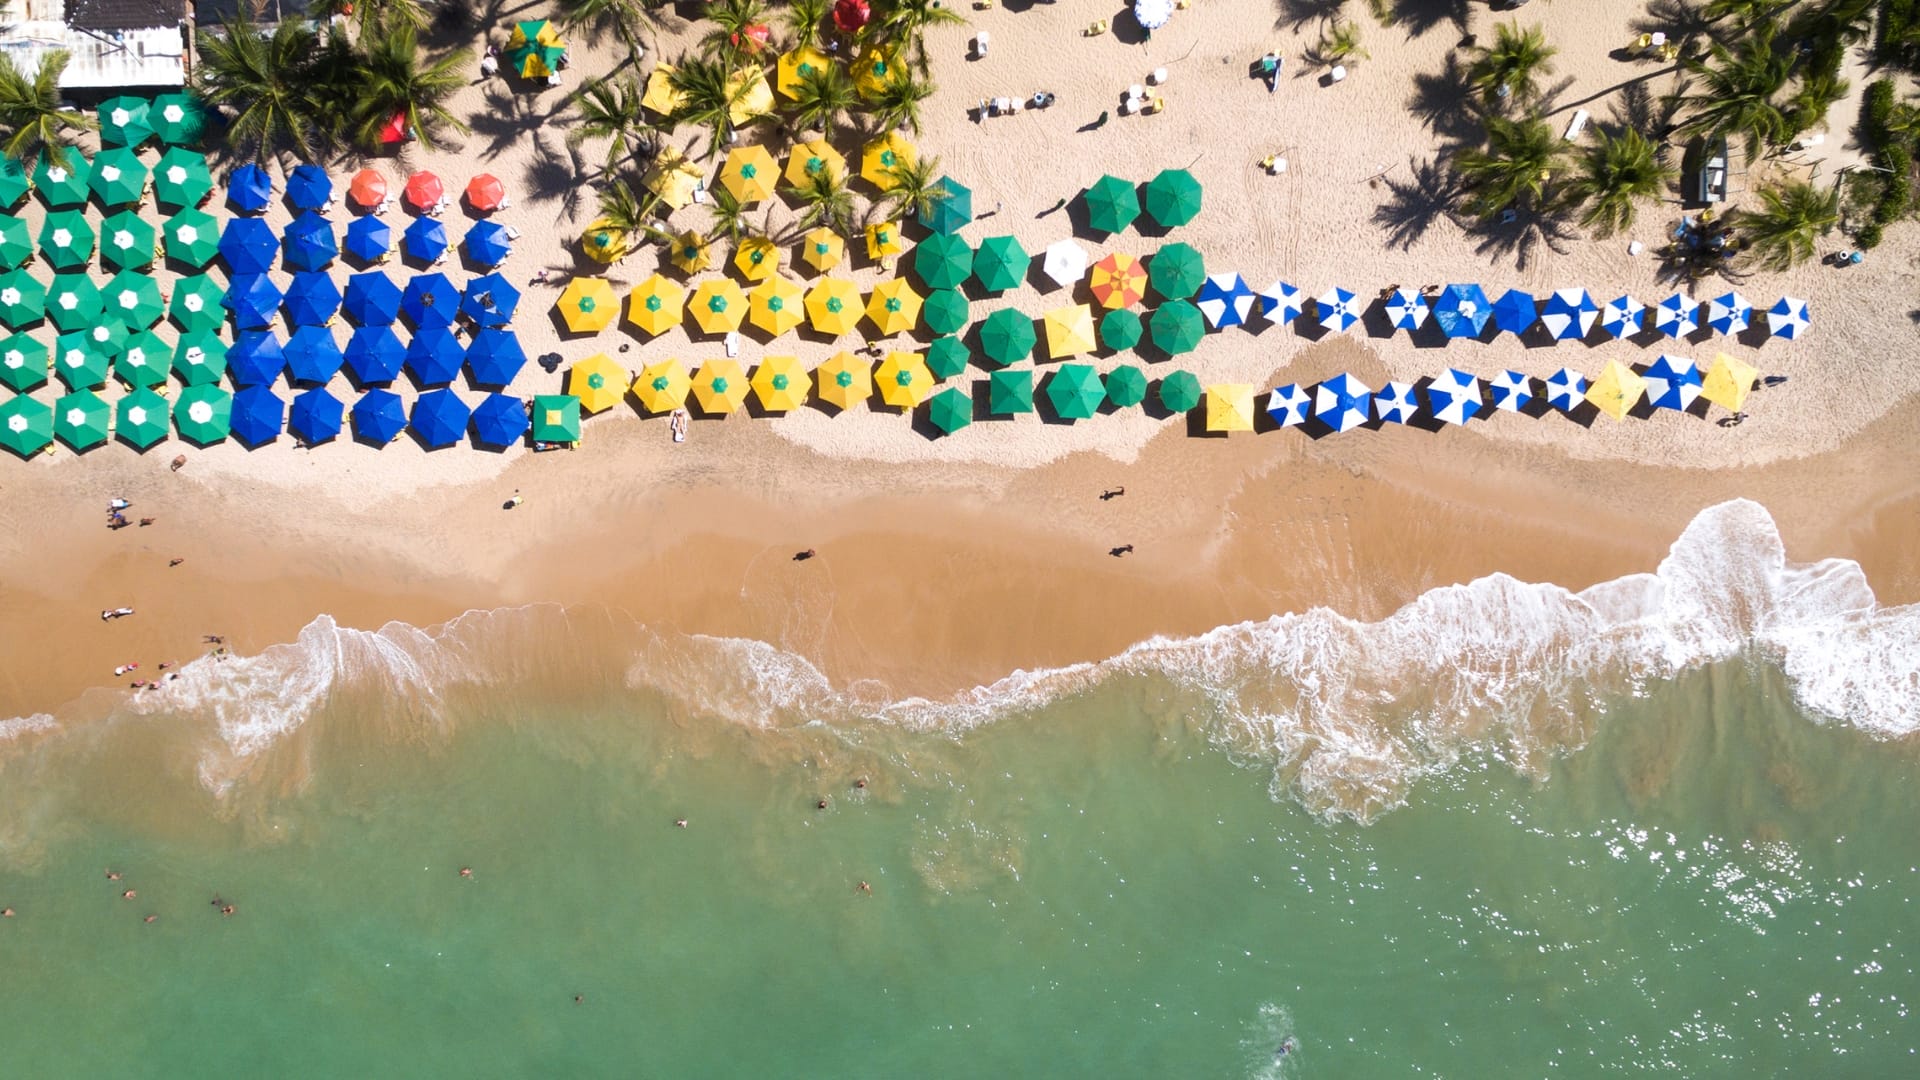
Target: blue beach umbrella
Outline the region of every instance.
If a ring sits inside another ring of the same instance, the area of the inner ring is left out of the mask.
[[[1582,403],[1589,384],[1583,375],[1564,367],[1547,379],[1546,383],[1549,405],[1563,412],[1571,412]]]
[[[466,350],[466,362],[474,384],[482,386],[503,387],[511,383],[527,361],[527,356],[513,331],[486,327],[476,332]]]
[[[1698,303],[1677,292],[1660,302],[1655,310],[1655,326],[1658,331],[1670,338],[1677,339],[1691,334],[1698,329]]]
[[[267,223],[259,218],[231,218],[223,228],[216,248],[233,274],[264,274],[270,270],[279,251],[279,245]]]
[[[444,223],[436,218],[423,216],[414,219],[405,230],[402,240],[403,251],[408,257],[424,262],[430,263],[439,258],[448,248],[448,239]]]
[[[236,392],[233,399],[230,423],[230,433],[246,446],[255,447],[274,441],[283,429],[286,403],[267,386],[257,385],[243,388]]]
[[[312,164],[300,164],[289,174],[286,185],[287,197],[294,207],[301,210],[319,210],[326,206],[333,196],[333,183],[322,167]]]
[[[388,325],[358,327],[352,332],[344,352],[345,364],[355,380],[362,385],[388,383],[398,377],[406,356],[406,347]]]
[[[1508,289],[1493,305],[1493,320],[1498,330],[1519,336],[1523,334],[1534,325],[1538,318],[1536,300],[1531,294],[1519,289]]]
[[[407,418],[403,402],[397,394],[383,389],[375,389],[363,394],[350,411],[352,423],[357,438],[383,445],[390,442],[405,429]]]
[[[286,359],[283,347],[278,337],[269,331],[248,330],[240,332],[227,353],[228,374],[236,386],[244,386],[270,384],[286,369]]]
[[[1772,336],[1795,341],[1810,325],[1810,310],[1806,301],[1790,297],[1783,297],[1767,311],[1768,330]]]
[[[1603,307],[1599,321],[1602,329],[1616,339],[1625,339],[1638,334],[1644,327],[1645,305],[1633,297],[1624,295],[1609,302]]]
[[[1432,306],[1433,317],[1444,335],[1449,338],[1476,337],[1481,335],[1492,313],[1492,306],[1482,288],[1477,284],[1448,284]]]
[[[263,211],[271,201],[272,185],[269,175],[258,164],[248,163],[237,168],[229,179],[228,200],[238,210],[248,213],[257,213]]]
[[[1369,421],[1372,401],[1372,390],[1349,373],[1342,373],[1319,384],[1314,395],[1314,415],[1333,432],[1346,432]]]
[[[1312,402],[1306,392],[1297,384],[1286,384],[1271,390],[1267,411],[1274,422],[1281,427],[1298,426],[1312,414]]]
[[[1283,280],[1278,280],[1259,293],[1263,315],[1268,321],[1278,325],[1283,325],[1296,319],[1302,312],[1301,294],[1299,289]]]
[[[1702,375],[1691,360],[1662,354],[1644,372],[1647,399],[1654,407],[1679,411],[1687,410],[1699,396],[1702,388]]]
[[[326,219],[311,211],[304,211],[285,230],[283,262],[288,269],[298,271],[319,271],[332,263],[339,256],[339,247],[330,223]]]
[[[1315,299],[1317,318],[1321,325],[1334,331],[1344,331],[1359,321],[1361,312],[1351,291],[1335,286]]]
[[[1243,324],[1251,312],[1254,295],[1239,273],[1210,274],[1201,285],[1195,302],[1211,326],[1216,329]]]
[[[444,388],[423,393],[414,403],[409,424],[429,448],[442,448],[459,442],[467,427],[471,416],[471,409],[449,389]]]
[[[1540,320],[1549,334],[1557,340],[1582,340],[1589,334],[1600,313],[1599,307],[1584,288],[1555,290],[1543,304]]]
[[[271,323],[283,300],[282,292],[265,273],[235,276],[221,302],[232,314],[235,325],[241,329],[254,329],[266,327]]]
[[[1418,409],[1412,384],[1394,381],[1388,383],[1374,396],[1373,403],[1376,417],[1383,422],[1406,424]]]
[[[1501,410],[1520,412],[1530,404],[1534,397],[1530,378],[1524,374],[1513,370],[1507,370],[1488,380],[1494,407]]]
[[[340,370],[344,359],[343,351],[329,328],[321,325],[303,325],[293,331],[283,351],[286,358],[292,381],[298,383],[326,383]]]
[[[525,433],[530,423],[525,401],[520,398],[495,392],[482,401],[472,412],[472,438],[475,443],[499,447],[511,446],[519,441]]]
[[[1483,405],[1483,389],[1480,379],[1456,369],[1448,369],[1430,383],[1425,390],[1426,405],[1430,414],[1441,422],[1462,425],[1481,412]]]
[[[415,332],[406,348],[405,365],[420,385],[426,386],[445,385],[457,378],[465,358],[464,349],[448,328],[426,328]]]
[[[1707,323],[1717,333],[1730,336],[1744,332],[1750,326],[1752,306],[1737,290],[1711,300],[1708,305]]]
[[[502,263],[511,253],[510,240],[504,226],[492,221],[482,221],[473,226],[465,235],[464,241],[468,257],[478,264],[491,267]]]
[[[283,306],[288,324],[295,326],[324,326],[338,312],[342,299],[342,293],[327,274],[316,272],[296,273],[283,298]]]
[[[1417,291],[1400,287],[1394,291],[1385,304],[1385,313],[1393,328],[1411,332],[1419,329],[1430,313],[1428,304]]]
[[[506,277],[496,272],[473,278],[467,284],[462,296],[460,309],[477,323],[491,327],[505,326],[511,319],[521,296],[520,290],[509,282]]]
[[[402,290],[382,271],[374,270],[353,274],[348,280],[343,305],[345,313],[352,321],[361,326],[383,326],[392,324],[397,318],[403,298]]]
[[[401,310],[412,324],[418,329],[443,328],[451,326],[460,306],[460,293],[442,273],[413,275],[404,289],[401,302]]]
[[[393,243],[391,226],[377,217],[369,215],[355,218],[348,226],[343,247],[350,256],[364,264],[374,263],[389,253]]]
[[[313,388],[294,396],[290,410],[287,428],[301,441],[311,445],[334,439],[341,431],[344,417],[344,404],[324,388]]]

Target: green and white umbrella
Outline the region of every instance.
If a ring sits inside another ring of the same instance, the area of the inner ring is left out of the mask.
[[[34,246],[31,234],[26,222],[19,217],[5,216],[0,218],[0,269],[13,270],[23,265],[33,254]]]
[[[187,209],[177,213],[167,220],[162,231],[165,253],[167,257],[199,269],[205,269],[218,254],[219,225],[210,213],[196,209]]]
[[[173,371],[185,386],[198,386],[216,384],[225,373],[227,364],[227,346],[214,332],[183,335],[176,345],[173,360]]]
[[[117,319],[130,330],[138,330],[150,327],[160,320],[166,312],[157,281],[151,276],[135,271],[122,271],[100,289],[105,316],[111,319]]]
[[[71,390],[100,388],[105,385],[113,351],[96,341],[90,332],[82,331],[59,335],[53,347],[54,373]]]
[[[105,442],[108,436],[111,410],[107,403],[94,392],[82,390],[70,393],[58,399],[53,407],[53,425],[55,437],[75,451],[84,451]]]
[[[0,405],[0,445],[23,457],[39,452],[51,442],[53,435],[53,412],[48,406],[30,397],[17,396]]]
[[[212,191],[212,179],[204,155],[196,151],[177,146],[168,149],[154,166],[154,189],[159,204],[182,208],[193,208]]]
[[[67,332],[84,331],[97,325],[101,320],[103,312],[102,298],[98,289],[85,274],[56,274],[46,294],[46,313],[60,331]]]
[[[113,360],[113,373],[129,386],[145,388],[155,386],[165,382],[171,370],[172,349],[152,330],[143,330],[131,335],[122,349]]]
[[[149,101],[127,95],[107,99],[98,108],[99,130],[103,143],[136,148],[155,135],[149,121]]]
[[[166,437],[169,413],[166,399],[151,389],[140,389],[122,397],[116,406],[114,432],[122,440],[143,451]]]
[[[152,225],[131,211],[123,211],[107,219],[101,226],[100,235],[101,258],[103,265],[116,270],[144,269],[151,266],[154,260],[156,231]]]
[[[88,198],[91,169],[85,158],[76,150],[66,149],[44,155],[32,174],[34,187],[49,208],[79,207],[84,205]]]
[[[149,108],[148,119],[150,125],[161,141],[170,145],[194,145],[200,143],[206,124],[205,108],[190,92],[180,91],[160,95],[154,98]]]
[[[970,357],[969,350],[961,338],[953,336],[942,336],[929,343],[925,359],[929,371],[938,379],[952,378],[964,372]]]
[[[89,182],[90,189],[103,206],[112,207],[135,204],[142,198],[149,176],[149,170],[131,148],[117,148],[104,151],[95,157]]]
[[[204,446],[225,439],[229,432],[233,399],[231,394],[214,385],[203,384],[188,387],[181,392],[174,405],[173,416],[175,427],[181,437],[198,445]]]
[[[0,157],[0,208],[12,207],[23,199],[31,186],[28,175],[22,165],[12,158]]]
[[[210,275],[201,274],[178,278],[168,310],[172,319],[181,330],[189,334],[217,329],[224,322],[226,313],[221,303],[226,290]]]
[[[9,328],[18,329],[44,317],[47,289],[23,268],[0,274],[0,321],[4,321]]]
[[[49,351],[44,343],[24,333],[16,333],[0,341],[0,382],[18,393],[26,393],[44,384],[47,379]]]
[[[39,241],[42,254],[50,266],[57,270],[72,270],[85,268],[89,262],[95,246],[95,234],[83,213],[75,210],[64,210],[51,213],[46,217],[39,234]]]

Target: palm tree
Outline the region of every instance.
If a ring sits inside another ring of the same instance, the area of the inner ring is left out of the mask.
[[[835,62],[811,68],[800,74],[796,88],[793,120],[798,130],[818,129],[828,139],[832,138],[841,115],[853,109],[858,100],[853,83],[843,67]]]
[[[639,33],[650,21],[646,7],[638,0],[555,0],[557,21],[568,30],[589,38],[611,33],[627,48],[629,64],[635,63],[641,51]]]
[[[3,148],[5,155],[32,170],[45,155],[60,163],[68,159],[69,132],[87,131],[97,126],[97,122],[86,114],[64,111],[59,108],[59,81],[71,55],[67,50],[52,50],[44,55],[34,76],[30,79],[16,66],[10,54],[0,51],[0,130],[5,133]]]
[[[1341,20],[1328,27],[1310,54],[1314,62],[1329,66],[1337,64],[1357,64],[1360,59],[1370,58],[1370,54],[1361,44],[1359,25],[1349,20]]]
[[[917,77],[906,67],[896,67],[870,101],[881,131],[905,127],[917,136],[921,130],[920,105],[933,94],[936,88],[930,80]]]
[[[718,60],[699,56],[683,56],[675,66],[670,78],[671,84],[684,100],[672,118],[677,122],[688,122],[711,128],[713,132],[707,154],[717,153],[720,146],[728,141],[732,123],[731,112],[744,98],[748,84],[743,80],[735,80],[730,66]]]
[[[1552,75],[1554,68],[1552,58],[1558,50],[1547,45],[1542,29],[1537,25],[1521,30],[1516,23],[1497,25],[1495,43],[1491,46],[1474,46],[1475,58],[1469,68],[1470,83],[1489,105],[1501,106],[1509,99],[1522,105],[1528,105],[1540,95],[1536,76]]]
[[[1701,16],[1710,21],[1730,19],[1743,26],[1750,26],[1766,20],[1778,9],[1783,6],[1786,0],[1711,0],[1701,9]]]
[[[304,157],[312,157],[316,141],[324,136],[316,120],[321,111],[304,76],[318,40],[314,32],[298,19],[280,22],[270,36],[260,33],[243,4],[235,15],[223,24],[224,34],[200,34],[197,42],[201,57],[193,78],[195,88],[208,105],[233,112],[226,141],[237,151],[262,159],[284,149],[294,149]]]
[[[575,146],[588,139],[607,139],[608,144],[605,168],[610,171],[642,145],[650,128],[644,119],[641,88],[632,74],[616,78],[606,77],[588,81],[574,96],[574,103],[580,114],[580,121],[568,135],[568,142]]]
[[[1806,75],[1783,110],[1787,120],[1787,139],[1817,127],[1824,121],[1831,106],[1846,97],[1850,90],[1850,83],[1836,73],[1823,71]]]
[[[712,202],[712,235],[724,234],[737,245],[744,236],[753,231],[747,222],[745,209],[737,198],[722,185],[709,191]]]
[[[623,255],[635,240],[662,242],[669,238],[667,233],[654,224],[654,216],[659,200],[657,196],[650,193],[643,197],[637,193],[628,178],[615,175],[596,191],[596,214],[592,225],[615,235],[617,248]]]
[[[1749,161],[1757,155],[1761,144],[1776,145],[1788,140],[1791,127],[1776,97],[1787,82],[1792,68],[1792,58],[1772,49],[1772,31],[1764,26],[1731,47],[1715,41],[1709,50],[1713,65],[1694,59],[1687,64],[1704,79],[1704,92],[1684,96],[1680,102],[1694,111],[1679,129],[1689,136],[1742,138]]]
[[[414,27],[401,22],[391,28],[362,35],[362,81],[356,102],[355,140],[364,148],[377,148],[380,130],[392,117],[404,113],[408,128],[426,149],[434,149],[434,134],[449,128],[466,134],[471,128],[446,107],[446,101],[467,83],[465,69],[468,58],[465,49],[453,51],[423,66],[424,54],[419,48]]]
[[[950,196],[950,191],[938,182],[940,175],[940,159],[936,157],[922,157],[909,163],[898,164],[886,171],[893,185],[887,192],[885,197],[897,213],[924,216],[930,213],[933,207]]]
[[[1566,186],[1565,197],[1568,206],[1585,208],[1579,222],[1605,236],[1631,227],[1638,200],[1658,197],[1676,177],[1678,171],[1660,159],[1657,146],[1638,132],[1629,128],[1616,136],[1601,130],[1598,143],[1581,152],[1578,175]]]
[[[1542,120],[1530,117],[1518,120],[1491,116],[1486,122],[1487,147],[1464,150],[1455,155],[1454,166],[1470,190],[1466,205],[1470,212],[1484,220],[1516,204],[1546,205],[1546,190],[1554,171],[1561,167],[1564,141]]]
[[[749,27],[764,24],[768,18],[763,0],[716,0],[709,4],[707,18],[716,25],[699,40],[699,48],[706,55],[723,59],[731,66],[744,55],[756,52],[758,45],[746,35]]]
[[[1824,192],[1805,182],[1791,182],[1760,190],[1762,209],[1735,211],[1728,224],[1744,237],[1744,245],[1758,265],[1767,270],[1784,271],[1812,256],[1817,238],[1833,229],[1839,221],[1839,193],[1837,185]]]
[[[792,0],[781,16],[783,24],[791,36],[791,48],[797,49],[817,46],[820,40],[821,30],[832,8],[832,0]]]
[[[784,187],[783,193],[801,201],[802,210],[797,220],[797,230],[802,231],[824,224],[843,234],[852,232],[856,206],[845,179],[833,170],[823,169],[807,176],[806,184],[798,187]]]
[[[912,48],[915,64],[925,74],[929,69],[929,59],[924,43],[924,34],[928,28],[940,25],[964,25],[967,19],[947,4],[947,0],[886,0],[874,6],[874,21],[883,40]]]

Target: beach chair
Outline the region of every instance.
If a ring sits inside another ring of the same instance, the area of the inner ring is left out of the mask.
[[[506,225],[503,230],[509,241],[517,241],[521,234],[517,227],[510,225]]]
[[[724,339],[725,353],[728,358],[734,358],[738,356],[740,345],[740,336],[738,331],[729,331]]]
[[[1565,133],[1564,138],[1569,141],[1576,141],[1583,132],[1590,118],[1588,111],[1584,109],[1576,109],[1571,121]]]

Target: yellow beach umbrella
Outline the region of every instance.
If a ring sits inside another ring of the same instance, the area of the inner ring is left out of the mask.
[[[673,264],[686,273],[695,273],[711,266],[710,240],[697,231],[689,230],[674,239],[671,257]]]
[[[569,332],[574,333],[598,332],[610,325],[618,313],[619,301],[610,284],[604,277],[576,277],[571,280],[560,295],[556,305]]]
[[[1587,390],[1586,399],[1600,411],[1617,421],[1622,420],[1645,393],[1645,380],[1617,360],[1609,360],[1601,373]]]
[[[1043,318],[1049,356],[1055,359],[1095,351],[1096,345],[1095,329],[1090,307],[1082,304],[1058,308],[1046,312]]]
[[[892,352],[883,361],[873,377],[884,403],[899,408],[910,409],[916,406],[933,392],[934,380],[920,353]]]
[[[628,373],[604,354],[596,354],[570,367],[567,379],[567,392],[578,397],[584,410],[590,413],[600,412],[619,403],[628,388]]]
[[[868,259],[878,260],[882,258],[899,254],[904,250],[898,225],[894,223],[884,222],[867,225],[865,232]]]
[[[731,413],[743,404],[750,390],[749,381],[737,362],[730,359],[714,359],[703,364],[693,378],[694,397],[703,411],[712,414]]]
[[[802,240],[801,259],[820,272],[830,271],[844,259],[845,243],[842,237],[826,227],[818,227],[808,232]]]
[[[775,101],[772,89],[767,82],[765,71],[756,62],[736,71],[728,81],[729,119],[734,126],[743,125],[756,118],[770,114],[774,109]]]
[[[801,289],[798,285],[783,277],[776,275],[768,277],[749,294],[750,309],[749,317],[755,327],[773,336],[784,334],[800,325],[805,318]]]
[[[842,410],[848,409],[870,397],[873,390],[872,365],[850,352],[842,351],[837,353],[816,368],[814,375],[818,385],[820,399]]]
[[[1757,369],[1725,353],[1720,353],[1703,378],[1700,396],[1733,412],[1740,412],[1760,373]]]
[[[693,319],[702,331],[709,334],[724,334],[738,329],[748,313],[748,304],[738,284],[730,279],[722,277],[706,280],[696,289],[688,304]]]
[[[587,255],[598,262],[609,265],[619,261],[630,253],[630,244],[627,232],[606,218],[597,218],[588,225],[581,235],[582,246]]]
[[[779,175],[778,163],[762,145],[735,147],[729,152],[720,175],[721,184],[742,204],[758,202],[771,198]]]
[[[736,268],[750,281],[763,280],[777,273],[780,265],[780,250],[769,239],[758,237],[749,237],[740,242],[733,261]]]
[[[893,174],[894,170],[913,166],[917,155],[917,149],[895,131],[867,143],[862,152],[861,176],[883,192],[892,190],[898,184]]]
[[[641,105],[663,116],[669,116],[679,111],[686,103],[685,95],[673,86],[672,79],[675,70],[672,65],[658,62],[649,76]]]
[[[668,359],[653,363],[642,369],[632,384],[632,391],[646,411],[656,414],[664,414],[683,406],[691,386],[689,374],[678,360]]]
[[[776,65],[776,89],[783,95],[791,99],[798,99],[803,77],[815,70],[822,70],[832,63],[829,57],[810,45],[792,50],[780,56]]]
[[[837,337],[853,331],[864,312],[858,289],[852,282],[843,279],[825,278],[820,281],[806,294],[805,307],[810,323],[814,330]]]
[[[683,317],[686,292],[680,285],[655,273],[644,280],[629,293],[627,322],[650,335],[658,335],[677,326]]]
[[[810,177],[822,173],[832,174],[836,179],[844,180],[847,174],[846,159],[836,150],[822,139],[812,139],[794,146],[783,174],[788,183],[794,187],[804,189],[808,186]]]
[[[753,374],[751,385],[763,408],[771,412],[784,412],[803,406],[812,381],[795,356],[769,356],[764,358]]]
[[[866,48],[851,66],[854,74],[856,91],[862,96],[873,97],[883,92],[889,82],[900,74],[896,69],[897,51],[891,46]]]
[[[693,201],[694,192],[704,184],[704,172],[700,167],[687,159],[677,149],[669,148],[659,154],[643,176],[643,185],[674,210],[682,209]]]
[[[1251,384],[1214,384],[1206,389],[1206,429],[1213,432],[1254,431],[1254,403],[1255,387]]]
[[[922,300],[904,278],[893,278],[876,285],[868,301],[865,313],[883,335],[911,331],[917,322]]]

